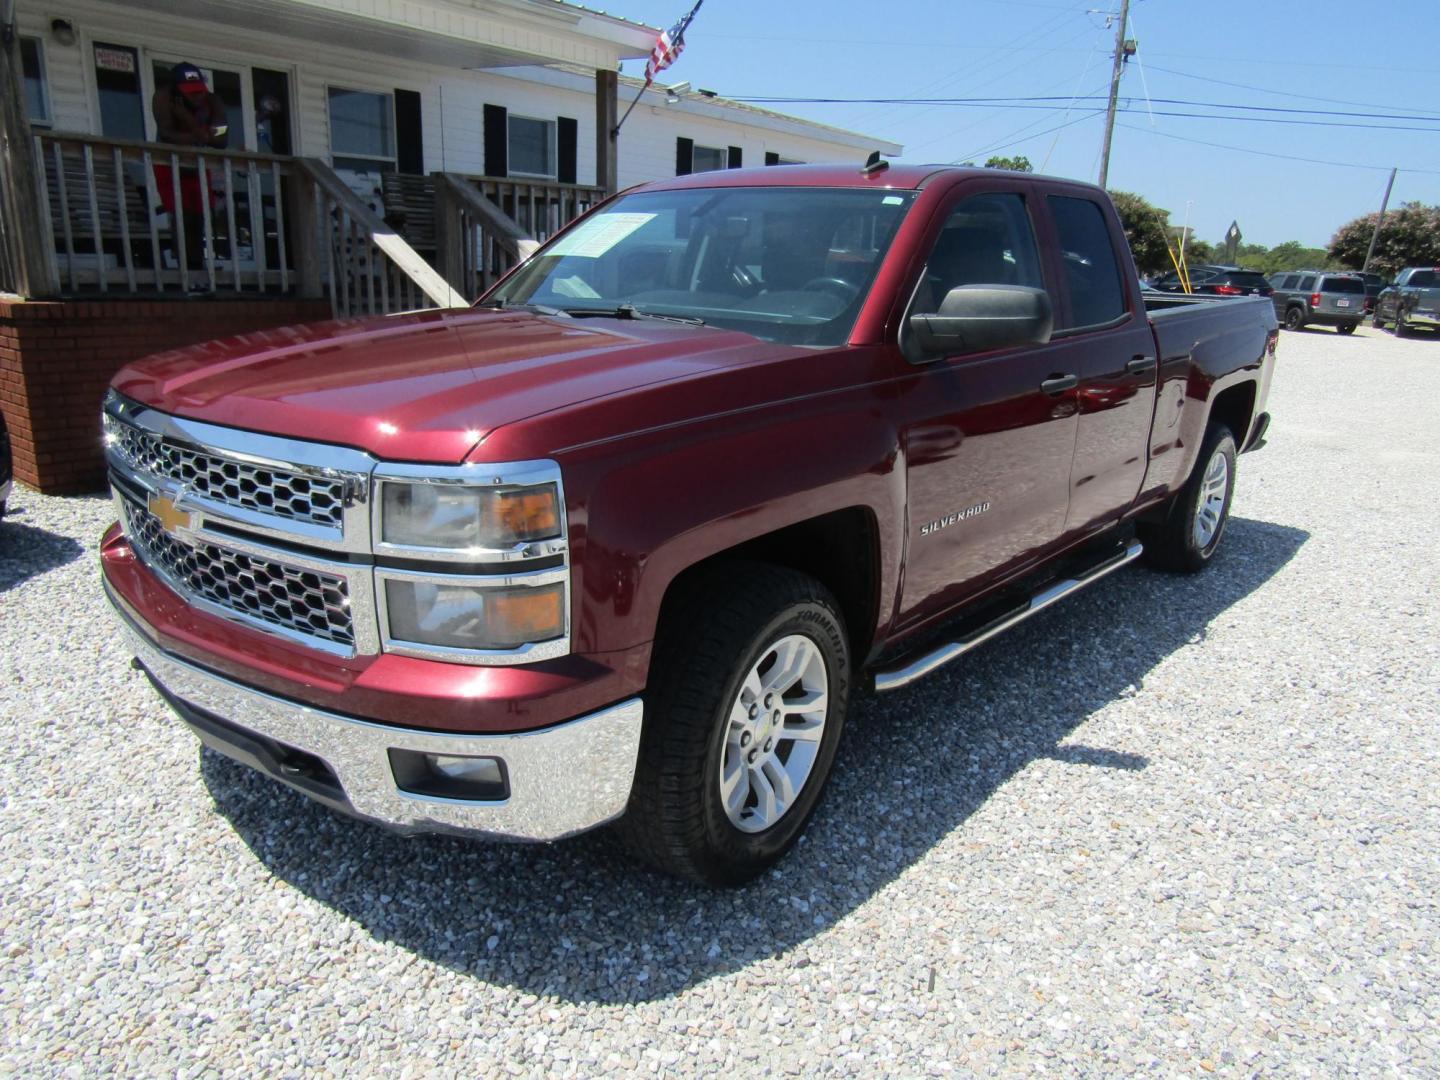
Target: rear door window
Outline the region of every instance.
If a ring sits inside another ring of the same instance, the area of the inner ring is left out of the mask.
[[[1301,277],[1298,283],[1295,287],[1300,291],[1309,292],[1314,290],[1316,281],[1314,275],[1306,275]]]
[[[1279,290],[1288,290],[1294,287],[1296,275],[1292,274],[1281,274],[1272,280],[1272,287]]]
[[[1407,285],[1420,288],[1434,287],[1436,284],[1436,271],[1432,270],[1421,270],[1413,272],[1408,280]]]
[[[1120,319],[1127,313],[1126,300],[1117,258],[1104,213],[1099,205],[1089,199],[1052,195],[1047,198],[1054,218],[1061,249],[1064,274],[1070,300],[1069,329],[1106,325]]]

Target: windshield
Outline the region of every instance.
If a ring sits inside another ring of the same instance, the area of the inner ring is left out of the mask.
[[[585,220],[537,254],[484,304],[537,304],[575,314],[652,315],[701,320],[706,324],[744,331],[769,341],[826,346],[844,343],[897,228],[916,193],[879,190],[762,187],[647,191],[620,199]]]

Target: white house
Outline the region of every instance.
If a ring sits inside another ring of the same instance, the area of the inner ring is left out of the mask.
[[[607,166],[597,144],[610,93],[622,112],[642,84],[626,78],[607,89],[596,73],[615,73],[621,60],[647,57],[659,30],[556,0],[27,0],[17,2],[27,107],[37,127],[138,141],[156,138],[150,98],[177,61],[195,62],[229,109],[230,149],[292,154],[325,160],[343,174],[389,171],[539,179],[609,188],[694,170],[794,161],[862,161],[873,149],[897,155],[897,144],[690,91],[668,95],[659,84],[646,93],[618,136],[615,176],[596,175]],[[256,104],[267,96],[281,103],[267,140],[258,128]]]

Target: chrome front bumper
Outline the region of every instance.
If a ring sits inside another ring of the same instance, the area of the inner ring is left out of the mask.
[[[623,814],[633,782],[643,715],[642,700],[635,698],[563,724],[533,732],[499,735],[437,733],[387,726],[326,711],[263,692],[209,672],[158,648],[134,626],[125,607],[112,595],[128,645],[159,690],[207,745],[266,772],[327,804],[403,832],[449,832],[527,841],[553,841],[600,825]],[[411,793],[398,787],[388,756],[391,749],[450,755],[488,756],[502,760],[509,780],[509,797],[501,801],[463,800]],[[303,775],[271,770],[237,748],[248,744],[247,735],[320,759],[338,782],[340,798],[327,797],[325,790],[306,783]],[[216,731],[228,731],[232,737],[215,737]]]

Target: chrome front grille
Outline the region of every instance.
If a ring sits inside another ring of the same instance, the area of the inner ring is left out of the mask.
[[[124,498],[125,533],[143,560],[184,592],[263,624],[353,649],[356,643],[348,584],[344,578],[232,550],[213,543],[177,538],[167,533],[158,518],[129,498]]]
[[[310,476],[273,467],[240,461],[168,439],[158,433],[144,430],[108,413],[104,418],[110,448],[135,468],[154,477],[174,481],[199,496],[221,504],[267,514],[278,518],[341,529],[345,503],[345,479]]]

